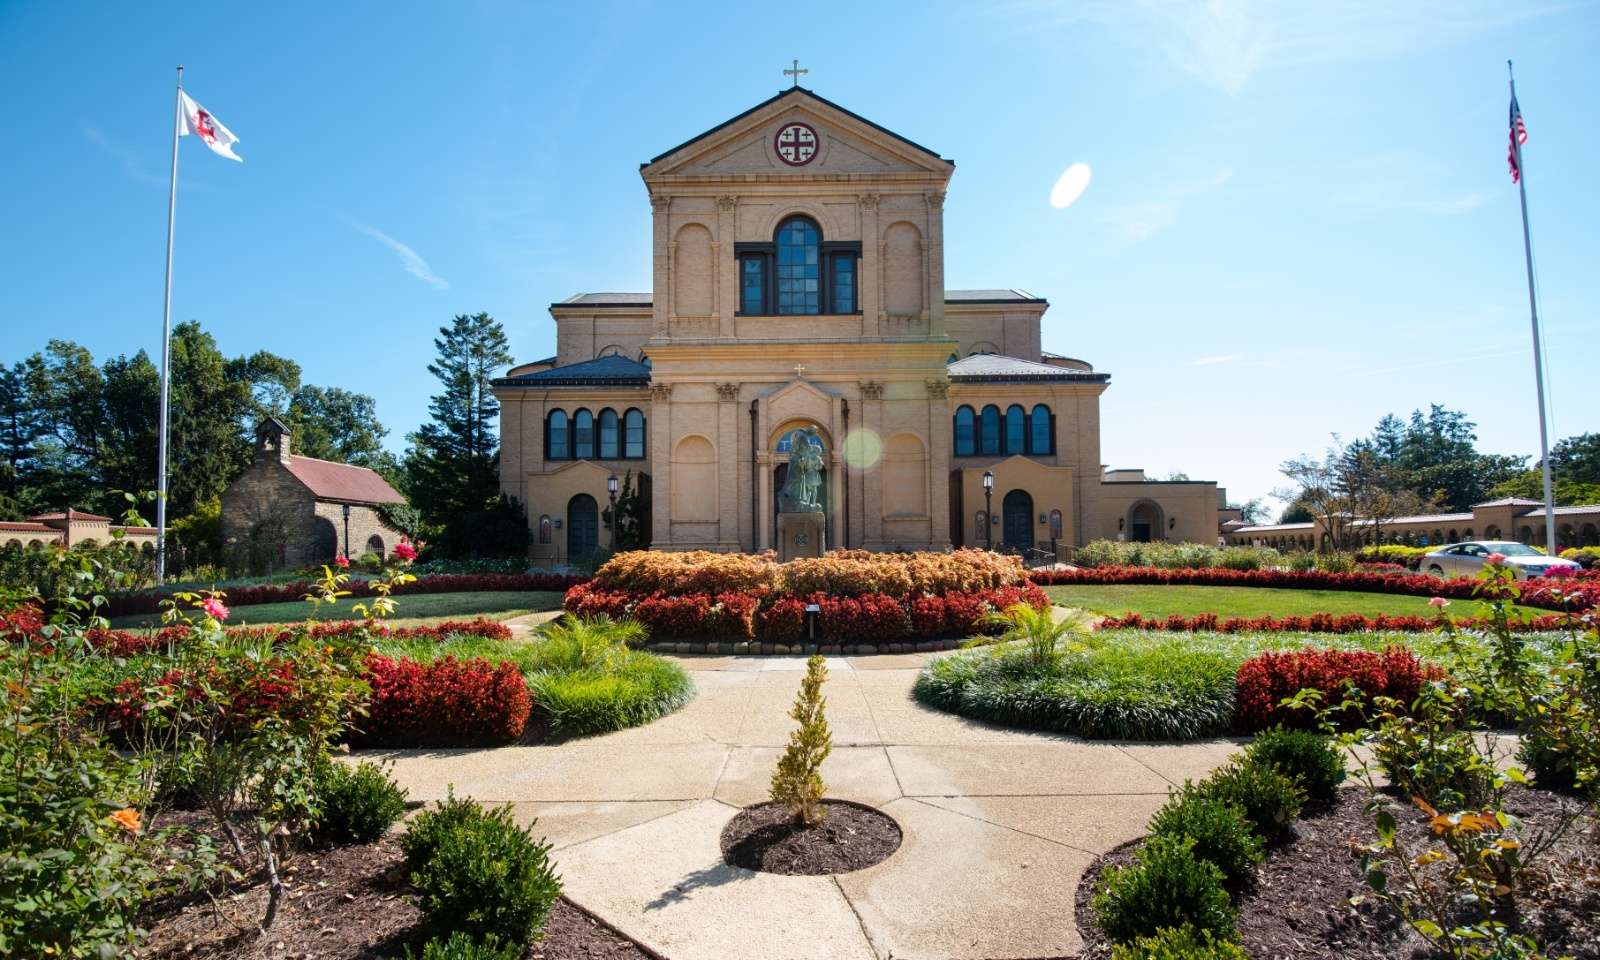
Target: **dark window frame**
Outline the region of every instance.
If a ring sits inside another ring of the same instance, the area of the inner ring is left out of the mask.
[[[562,408],[556,408],[548,411],[545,418],[544,433],[545,460],[571,460],[572,442],[572,417]],[[551,421],[558,414],[564,418],[563,431],[564,439],[560,450],[555,449],[551,442]]]
[[[977,448],[982,456],[1000,456],[1004,447],[1003,413],[996,404],[986,404],[978,413]],[[989,429],[987,422],[990,410],[994,411],[993,431]]]
[[[859,315],[863,313],[861,293],[861,270],[862,244],[858,241],[828,241],[817,221],[802,213],[783,218],[784,224],[798,216],[811,222],[819,239],[819,305],[817,314],[778,314],[776,304],[776,270],[777,248],[776,234],[783,224],[775,228],[773,241],[765,242],[735,242],[734,247],[738,280],[738,302],[735,316],[796,316]],[[853,268],[853,309],[846,311],[837,310],[834,304],[838,262],[849,259]],[[760,264],[761,281],[760,310],[755,312],[746,310],[744,285],[746,262],[752,260]]]
[[[578,460],[594,460],[597,446],[596,425],[594,414],[585,407],[579,407],[571,416],[571,434],[570,449],[572,454],[571,459]],[[580,416],[587,416],[589,420],[589,442],[587,456],[582,452],[578,435],[578,422]]]
[[[978,432],[978,416],[976,410],[969,404],[961,404],[953,414],[952,433],[955,456],[975,456],[979,448],[977,440]],[[970,425],[968,449],[963,450],[961,439],[960,419],[963,411],[968,415]]]
[[[1020,404],[1014,403],[1008,406],[1003,414],[1001,432],[1001,447],[1004,455],[1026,454],[1028,449],[1028,410]],[[1017,435],[1013,437],[1013,425],[1018,427]],[[1014,422],[1013,411],[1021,416]]]
[[[622,447],[621,420],[614,408],[607,407],[601,410],[596,418],[596,443],[597,459],[606,460],[614,460],[621,459]],[[607,456],[607,433],[609,427],[611,445],[611,454]]]
[[[621,459],[630,460],[640,460],[645,459],[648,448],[648,420],[643,411],[636,407],[630,407],[625,410],[620,419],[622,426],[621,430],[622,444],[620,449],[622,454]],[[628,419],[633,415],[637,415],[639,419],[639,433],[638,454],[633,454],[629,452],[630,447]]]

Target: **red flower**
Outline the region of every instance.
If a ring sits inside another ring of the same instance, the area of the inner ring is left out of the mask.
[[[403,539],[395,546],[393,553],[394,556],[408,563],[416,559],[417,553],[416,549],[407,540]]]
[[[348,557],[342,554],[335,557],[335,564],[341,568],[348,568],[350,565],[350,561]]]
[[[1507,558],[1504,554],[1496,552],[1488,555],[1486,559],[1489,564],[1497,566],[1504,564]]]
[[[209,597],[201,603],[201,609],[210,617],[221,623],[229,617],[229,610],[218,597]]]

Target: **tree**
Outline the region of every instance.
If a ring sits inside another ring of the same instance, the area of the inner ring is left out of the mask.
[[[1297,499],[1287,505],[1279,518],[1279,523],[1287,524],[1292,523],[1308,523],[1314,521],[1314,514],[1299,500]]]
[[[18,363],[9,368],[0,367],[0,494],[10,505],[7,511],[14,520],[30,508],[25,492],[31,489],[38,466],[38,444],[45,432],[43,418],[27,389],[26,369],[23,363]]]
[[[827,812],[821,805],[825,788],[819,772],[822,764],[831,751],[831,734],[825,716],[825,700],[820,691],[828,676],[824,658],[816,654],[808,659],[806,673],[789,716],[800,725],[790,734],[788,747],[781,756],[771,780],[769,795],[774,802],[785,804],[798,821],[808,826],[821,821]]]
[[[1525,468],[1526,457],[1479,454],[1476,448],[1475,425],[1462,413],[1433,404],[1426,416],[1419,410],[1413,411],[1400,439],[1394,462],[1398,486],[1414,491],[1425,500],[1437,500],[1441,508],[1449,510],[1468,510],[1473,504],[1488,499],[1492,488]]]
[[[1279,469],[1295,486],[1275,493],[1279,498],[1301,506],[1307,511],[1312,521],[1319,523],[1335,548],[1342,546],[1347,540],[1350,515],[1350,501],[1341,488],[1340,461],[1344,450],[1335,437],[1335,444],[1322,459],[1307,455],[1283,463]]]
[[[1370,441],[1355,441],[1341,451],[1336,464],[1336,485],[1345,502],[1345,507],[1352,521],[1368,521],[1367,529],[1358,534],[1352,522],[1351,533],[1354,540],[1369,539],[1374,545],[1383,541],[1383,524],[1397,517],[1420,515],[1436,508],[1435,499],[1428,499],[1403,485],[1397,465],[1381,456],[1375,443]]]
[[[1558,441],[1551,449],[1550,454],[1554,497],[1557,505],[1571,505],[1600,503],[1600,433],[1587,433]],[[1541,466],[1517,474],[1496,485],[1491,492],[1495,497],[1517,497],[1542,501],[1544,496]]]
[[[1261,523],[1266,522],[1267,516],[1264,498],[1257,497],[1242,503],[1229,504],[1228,509],[1238,510],[1243,521],[1250,523]]]
[[[457,315],[450,324],[440,328],[440,337],[434,341],[439,358],[427,368],[442,383],[443,391],[430,399],[431,420],[410,436],[411,446],[405,462],[405,488],[427,524],[443,528],[462,521],[467,514],[486,511],[499,497],[496,419],[499,407],[489,385],[493,371],[513,361],[504,329],[485,312],[474,315]],[[441,538],[440,550],[450,549],[455,538]]]
[[[651,542],[651,502],[648,477],[641,474],[635,487],[632,471],[628,470],[625,474],[619,488],[615,506],[615,549],[619,551],[648,549]],[[610,505],[602,510],[602,523],[611,530],[613,522],[613,510]]]
[[[305,385],[295,391],[287,404],[287,419],[294,436],[294,451],[299,455],[370,467],[388,456],[382,448],[382,438],[389,432],[376,419],[374,398],[341,388]]]

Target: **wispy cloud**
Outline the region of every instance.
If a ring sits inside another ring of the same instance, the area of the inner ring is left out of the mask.
[[[1398,55],[1457,42],[1507,25],[1566,9],[1567,4],[1514,5],[1495,0],[1343,0],[1337,3],[1307,3],[1297,0],[1013,0],[1008,9],[1036,26],[1074,27],[1083,25],[1104,27],[1114,42],[1137,53],[1154,50],[1179,69],[1228,93],[1239,93],[1259,71],[1282,66],[1321,64]]]
[[[1221,188],[1233,178],[1233,169],[1224,167],[1205,177],[1181,180],[1167,187],[1164,196],[1156,199],[1107,206],[1100,217],[1101,223],[1113,230],[1127,243],[1139,243],[1171,227],[1177,220],[1182,206],[1191,199]]]
[[[116,141],[95,127],[85,126],[82,130],[83,136],[102,153],[119,161],[125,172],[129,177],[137,182],[164,186],[168,185],[168,178],[151,172],[146,168],[137,154],[126,146]]]
[[[399,258],[404,268],[408,273],[439,290],[449,289],[450,285],[448,281],[436,275],[426,261],[412,248],[380,230],[355,220],[347,220],[351,227],[376,240],[393,251]]]
[[[1202,357],[1191,361],[1189,366],[1199,367],[1210,366],[1237,362],[1243,358],[1242,354],[1235,353],[1233,354]]]
[[[1386,215],[1409,214],[1430,217],[1453,217],[1468,214],[1484,206],[1489,198],[1475,191],[1452,189],[1448,181],[1455,178],[1455,172],[1436,157],[1420,149],[1398,149],[1372,153],[1350,159],[1346,164],[1345,186],[1330,195],[1329,200],[1334,206]]]

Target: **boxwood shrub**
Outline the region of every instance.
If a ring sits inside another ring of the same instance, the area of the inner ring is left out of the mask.
[[[1249,960],[1248,956],[1238,944],[1215,936],[1208,931],[1197,931],[1191,926],[1164,929],[1154,936],[1138,938],[1131,943],[1114,945],[1110,960]]]
[[[1110,867],[1103,874],[1091,902],[1102,930],[1114,941],[1125,942],[1159,933],[1163,929],[1190,926],[1223,938],[1233,937],[1236,913],[1223,886],[1222,870],[1195,855],[1193,838],[1157,835],[1150,838],[1137,852],[1135,861],[1127,867]]]
[[[1232,761],[1218,768],[1204,781],[1198,784],[1186,783],[1179,794],[1217,800],[1240,807],[1257,835],[1269,843],[1282,838],[1290,828],[1304,801],[1305,793],[1301,786],[1277,768],[1247,758]]]
[[[1279,727],[1260,732],[1246,750],[1246,755],[1254,761],[1275,767],[1296,780],[1311,800],[1328,801],[1333,799],[1339,786],[1348,776],[1343,756],[1330,738],[1312,731],[1286,729]]]
[[[317,769],[314,785],[318,810],[314,833],[318,841],[326,843],[371,843],[377,841],[405,814],[407,792],[395,784],[379,765],[364,760],[353,768],[330,759]]]
[[[1227,881],[1237,881],[1249,876],[1263,857],[1263,842],[1255,833],[1241,806],[1216,799],[1190,793],[1174,795],[1153,817],[1149,824],[1150,833],[1157,836],[1188,837],[1194,841],[1193,852],[1199,858],[1218,866]]]

